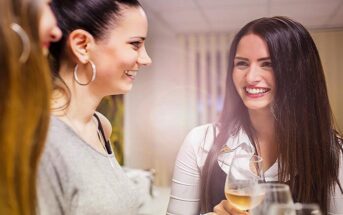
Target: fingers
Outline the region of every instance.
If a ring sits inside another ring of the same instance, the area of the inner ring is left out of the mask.
[[[231,205],[228,200],[222,200],[220,204],[216,205],[213,210],[217,215],[248,215],[248,213],[240,210]]]

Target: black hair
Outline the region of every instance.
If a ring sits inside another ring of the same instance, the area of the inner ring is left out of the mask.
[[[53,71],[57,76],[60,62],[66,53],[66,42],[68,37],[71,32],[77,29],[82,29],[88,32],[96,39],[101,39],[105,37],[109,26],[116,23],[120,17],[123,6],[132,7],[141,7],[140,3],[136,0],[53,0],[51,6],[54,13],[55,13],[58,25],[63,34],[61,40],[51,45],[50,51],[53,61],[52,68],[53,66]]]

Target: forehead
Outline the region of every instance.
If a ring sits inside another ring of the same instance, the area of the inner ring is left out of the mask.
[[[139,7],[123,7],[120,12],[120,16],[117,16],[115,20],[108,26],[106,31],[102,37],[97,40],[97,43],[120,43],[128,40],[131,38],[146,38],[148,27],[148,23],[146,15],[143,9]]]
[[[242,37],[238,44],[237,49],[236,55],[243,57],[252,57],[250,58],[259,57],[257,58],[265,57],[269,57],[269,52],[268,47],[265,41],[259,36],[255,34],[249,34]]]
[[[117,31],[129,31],[139,33],[145,33],[146,34],[148,24],[146,15],[144,11],[141,7],[123,7],[121,10],[120,15],[117,21],[110,30]]]

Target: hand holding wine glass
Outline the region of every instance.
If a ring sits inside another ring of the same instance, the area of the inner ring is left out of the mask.
[[[225,189],[225,193],[226,197],[230,204],[239,209],[243,211],[245,210],[249,210],[257,206],[263,199],[263,193],[259,191],[256,187],[258,183],[264,181],[264,177],[262,167],[262,159],[260,156],[251,154],[236,154],[232,161],[229,172],[226,178]]]

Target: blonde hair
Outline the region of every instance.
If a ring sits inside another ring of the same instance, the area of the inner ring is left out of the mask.
[[[39,158],[46,138],[49,120],[49,114],[51,86],[51,80],[50,73],[47,62],[40,47],[38,30],[39,24],[41,0],[0,0],[0,63],[1,67],[0,88],[0,117],[1,115],[0,127],[0,214],[12,215],[21,214],[35,214],[36,200],[36,175]],[[30,40],[31,50],[27,61],[23,63],[19,63],[19,57],[22,50],[22,42],[18,36],[10,27],[13,22],[18,23],[26,32]]]

